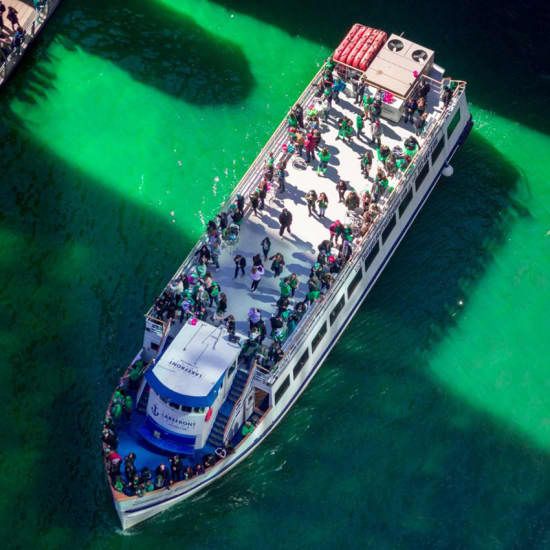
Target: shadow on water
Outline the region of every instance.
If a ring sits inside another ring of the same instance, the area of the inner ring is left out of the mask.
[[[492,261],[491,251],[503,241],[514,217],[530,215],[512,200],[519,173],[487,143],[474,133],[457,158],[457,176],[440,184],[362,309],[308,391],[262,449],[202,499],[181,506],[136,529],[143,546],[180,540],[184,531],[187,547],[242,547],[243,539],[235,536],[235,525],[246,525],[247,540],[260,537],[266,547],[327,545],[337,540],[349,545],[361,540],[371,548],[488,548],[502,540],[502,547],[542,548],[549,543],[548,458],[491,418],[457,400],[428,375],[425,353],[437,345],[453,325],[459,297],[466,297]],[[32,144],[18,157],[17,172],[7,172],[0,194],[0,230],[14,238],[15,246],[2,254],[0,301],[5,305],[1,335],[10,334],[0,388],[5,414],[0,422],[3,437],[2,470],[16,475],[3,477],[3,518],[21,547],[32,547],[42,532],[45,547],[67,547],[77,539],[82,546],[98,540],[112,546],[117,521],[103,480],[98,441],[100,423],[106,402],[121,370],[139,347],[143,325],[141,315],[192,243],[163,219],[111,191]],[[3,133],[3,144],[23,139],[14,120]]]
[[[248,61],[240,47],[211,33],[180,13],[153,1],[133,0],[117,3],[101,0],[91,3],[79,0],[75,2],[61,4],[55,15],[58,24],[47,27],[38,40],[43,43],[40,48],[35,48],[25,60],[23,66],[32,63],[33,71],[25,71],[24,78],[34,84],[33,89],[23,95],[26,100],[33,101],[32,92],[44,94],[43,90],[55,86],[54,74],[37,72],[32,60],[38,58],[47,60],[49,45],[52,41],[58,41],[69,50],[80,48],[96,56],[106,59],[130,74],[134,79],[190,103],[201,105],[218,105],[238,103],[248,96],[254,85],[254,81]]]
[[[320,373],[281,426],[252,458],[212,489],[202,501],[176,507],[172,517],[164,516],[136,529],[141,539],[150,541],[159,534],[175,541],[183,521],[187,527],[186,540],[190,548],[215,547],[238,548],[229,525],[245,522],[248,537],[262,537],[266,548],[293,547],[298,539],[303,548],[355,547],[359,540],[364,548],[547,548],[550,543],[550,457],[490,416],[466,405],[429,375],[427,357],[454,325],[458,298],[466,298],[492,262],[492,250],[503,244],[514,217],[528,215],[512,198],[521,175],[487,142],[474,134],[455,160],[457,176],[440,183],[374,289]],[[277,532],[277,543],[264,535]],[[483,175],[471,177],[484,163]]]
[[[427,357],[455,324],[458,298],[466,298],[491,263],[494,250],[503,244],[515,217],[530,215],[512,198],[521,175],[486,141],[474,134],[455,160],[458,175],[440,183],[374,289],[320,373],[282,425],[252,457],[200,499],[188,502],[134,530],[145,546],[162,536],[164,542],[178,541],[184,526],[188,548],[220,547],[240,548],[243,540],[235,536],[234,525],[246,525],[247,538],[261,537],[266,548],[292,547],[298,539],[303,547],[354,546],[360,539],[366,548],[547,548],[550,541],[549,457],[504,425],[479,410],[467,406],[429,375]]]
[[[2,437],[1,468],[11,474],[3,477],[0,504],[4,528],[8,528],[7,517],[14,518],[9,528],[12,540],[15,535],[21,547],[36,547],[37,533],[53,533],[61,538],[44,542],[45,547],[68,546],[74,532],[86,533],[106,521],[111,529],[116,520],[102,477],[98,441],[101,418],[118,376],[141,346],[143,314],[194,242],[172,224],[105,187],[26,139],[18,128],[17,120],[2,114],[2,150],[10,143],[24,143],[14,162],[5,165],[0,196],[0,299],[3,311],[0,333],[4,360],[0,375],[0,398],[4,411],[0,423]]]
[[[435,4],[431,1],[420,0],[409,6],[403,3],[390,6],[384,0],[374,0],[367,3],[357,0],[349,0],[343,10],[329,0],[302,0],[298,14],[294,3],[287,1],[266,4],[255,0],[213,0],[225,7],[254,17],[281,28],[293,35],[298,35],[335,49],[353,22],[359,22],[399,34],[403,32],[414,41],[425,44],[436,51],[436,61],[446,67],[449,75],[469,81],[469,96],[477,105],[545,133],[550,133],[550,117],[546,116],[546,98],[550,96],[550,43],[546,31],[550,26],[550,10],[547,3],[537,0],[528,0],[524,2],[502,1],[479,2],[471,0]]]

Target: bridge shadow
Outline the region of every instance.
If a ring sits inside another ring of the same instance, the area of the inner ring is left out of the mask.
[[[267,547],[266,534],[277,534],[277,544],[292,546],[299,534],[305,546],[316,540],[370,540],[370,547],[476,547],[481,520],[487,537],[501,537],[506,524],[514,524],[519,538],[535,549],[550,518],[547,487],[549,458],[487,416],[451,396],[428,375],[422,357],[439,343],[457,319],[449,314],[458,295],[481,278],[493,259],[486,242],[503,243],[513,215],[530,215],[512,198],[520,175],[492,146],[474,133],[455,160],[457,176],[441,183],[323,370],[283,424],[248,462],[190,506],[185,504],[137,529],[144,544],[181,540],[183,515],[187,546],[201,548],[218,544],[237,548],[243,541],[228,535],[243,513],[238,498],[252,501],[257,519],[247,524],[247,536],[261,536]],[[21,548],[35,545],[37,533],[54,533],[56,540],[43,539],[46,546],[67,547],[77,540],[84,546],[100,539],[108,546],[115,545],[117,521],[103,479],[98,440],[104,407],[122,369],[140,346],[143,323],[141,316],[194,241],[148,209],[132,203],[29,141],[17,160],[6,165],[0,196],[0,231],[14,243],[2,256],[0,297],[4,306],[1,335],[8,334],[0,391],[5,413],[1,420],[4,472],[17,472],[16,481],[7,475],[3,484],[5,523]],[[21,138],[17,121],[4,116],[3,144]],[[344,521],[334,524],[335,505]],[[517,494],[533,494],[519,503]],[[289,496],[288,487],[301,488]],[[283,456],[287,466],[278,469]],[[326,407],[337,402],[337,411]]]
[[[55,75],[41,64],[37,66],[36,60],[52,60],[50,44],[56,40],[69,50],[82,49],[95,56],[108,60],[132,76],[135,80],[154,87],[167,94],[199,106],[233,104],[239,103],[249,95],[255,84],[247,58],[239,46],[212,33],[197,24],[190,18],[157,2],[140,0],[130,0],[120,3],[115,3],[105,0],[90,2],[79,0],[69,3],[61,3],[54,16],[57,23],[48,25],[36,40],[42,47],[33,49],[27,53],[15,78],[22,78],[29,82],[33,89],[23,93],[23,98],[34,103],[33,93],[40,95],[55,85]],[[21,90],[27,86],[17,86]]]
[[[547,99],[550,95],[550,45],[546,31],[550,26],[550,11],[544,2],[530,0],[527,5],[509,0],[504,2],[493,0],[481,3],[474,0],[467,0],[459,5],[454,2],[439,3],[437,10],[429,0],[415,1],[414,12],[426,17],[411,18],[411,10],[403,3],[393,4],[391,10],[383,0],[374,0],[366,4],[359,0],[349,0],[343,10],[336,9],[334,3],[327,0],[303,0],[300,4],[300,13],[314,15],[314,23],[311,17],[297,17],[286,2],[266,4],[255,0],[213,0],[220,5],[279,27],[294,36],[299,36],[325,45],[331,49],[335,48],[353,23],[359,22],[399,34],[404,32],[407,37],[436,51],[436,61],[446,67],[449,74],[456,78],[469,80],[468,95],[476,105],[544,133],[550,133],[550,117],[545,116]],[[475,48],[472,44],[484,44],[484,48]]]

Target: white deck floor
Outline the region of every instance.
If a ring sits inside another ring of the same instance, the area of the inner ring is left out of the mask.
[[[360,195],[373,186],[373,179],[366,179],[361,174],[359,156],[371,145],[365,134],[360,138],[354,137],[352,145],[337,139],[336,120],[343,115],[354,121],[360,108],[342,93],[339,104],[334,103],[328,125],[322,129],[322,145],[326,144],[331,154],[328,170],[325,177],[319,177],[316,170],[317,160],[305,170],[294,168],[291,161],[287,166],[286,191],[280,199],[268,195],[265,210],[257,217],[248,212],[241,224],[239,242],[234,248],[225,248],[219,258],[220,270],[210,269],[214,278],[220,285],[228,300],[227,314],[234,314],[237,324],[237,332],[246,335],[248,331],[247,311],[252,307],[260,309],[269,334],[270,326],[268,321],[276,309],[275,303],[280,296],[279,279],[274,277],[270,269],[271,261],[263,261],[266,272],[255,292],[250,292],[252,256],[261,252],[260,242],[267,234],[272,242],[270,256],[278,252],[283,254],[286,264],[282,278],[295,271],[301,282],[295,297],[299,301],[304,299],[310,269],[317,255],[317,246],[323,240],[329,238],[328,226],[337,219],[347,223],[346,208],[338,199],[336,185],[340,178],[346,181],[349,189],[353,189]],[[402,142],[415,131],[412,124],[393,124],[381,118],[383,131],[382,144],[391,147]],[[309,217],[304,196],[310,189],[327,194],[329,202],[325,218]],[[278,237],[279,226],[278,217],[284,205],[293,214],[292,236]],[[247,259],[246,275],[233,279],[234,267],[233,256],[239,252]],[[439,96],[433,90],[428,97],[427,111],[429,115],[427,127],[431,123],[433,115],[438,112]],[[374,179],[378,166],[378,160],[373,149],[375,159],[370,174]],[[370,129],[367,123],[363,132],[370,137]]]

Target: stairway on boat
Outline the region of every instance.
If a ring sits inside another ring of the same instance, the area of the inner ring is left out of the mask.
[[[220,408],[208,439],[208,443],[215,447],[220,447],[224,445],[223,436],[228,421],[234,406],[237,401],[241,396],[245,387],[249,372],[249,367],[241,366],[236,374],[228,396]]]

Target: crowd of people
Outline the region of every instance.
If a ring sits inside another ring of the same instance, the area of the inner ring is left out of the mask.
[[[355,136],[362,140],[365,124],[370,125],[370,146],[359,158],[362,176],[372,182],[371,190],[365,190],[361,195],[340,178],[336,184],[339,200],[352,216],[352,223],[343,223],[338,219],[329,224],[327,237],[320,242],[307,281],[301,282],[295,272],[284,272],[287,265],[284,255],[278,251],[272,252],[272,240],[266,235],[257,247],[262,251],[248,258],[240,252],[233,256],[233,279],[250,276],[250,293],[256,292],[268,270],[278,280],[279,296],[274,305],[273,313],[266,320],[258,307],[250,307],[247,314],[248,328],[246,337],[242,339],[236,333],[236,317],[228,311],[228,300],[214,274],[221,268],[219,260],[223,246],[236,246],[245,215],[246,198],[238,193],[227,209],[208,222],[204,241],[194,254],[192,265],[174,278],[153,306],[153,315],[161,320],[182,323],[192,317],[225,326],[230,339],[241,344],[240,360],[249,366],[254,364],[270,371],[284,356],[283,343],[297,327],[307,311],[329,291],[339,273],[352,256],[354,246],[369,230],[380,212],[379,198],[392,190],[390,181],[406,169],[420,148],[419,142],[413,135],[391,149],[382,143],[383,132],[380,120],[383,97],[382,91],[371,94],[364,78],[354,82],[353,99],[363,108],[354,121],[344,116],[336,120],[338,139],[350,143]],[[267,155],[259,181],[247,198],[252,216],[259,216],[266,207],[266,200],[271,189],[278,194],[286,193],[286,166],[292,157],[302,157],[307,165],[313,165],[320,177],[326,175],[331,156],[321,137],[322,125],[327,123],[333,102],[338,103],[346,84],[335,72],[333,59],[326,61],[320,82],[315,83],[317,101],[305,111],[300,104],[294,105],[287,117],[287,138],[278,159],[272,152]],[[135,466],[135,454],[131,453],[123,459],[117,452],[117,439],[114,426],[121,418],[130,418],[133,403],[128,390],[123,385],[115,392],[111,412],[102,430],[106,461],[113,488],[128,495],[140,495],[201,474],[232,449],[218,449],[214,455],[206,455],[199,464],[191,465],[178,456],[170,457],[169,466],[161,463],[154,472],[145,467],[139,472]],[[430,88],[428,82],[421,82],[414,96],[405,102],[404,123],[413,125],[417,136],[421,134],[426,122],[426,98]],[[329,204],[327,194],[312,189],[304,195],[309,215],[324,218]],[[284,206],[278,216],[280,238],[292,233],[293,214]],[[138,385],[142,364],[130,371],[127,381],[130,390]],[[443,104],[447,106],[453,91],[447,87],[444,91]],[[241,432],[244,437],[254,429],[254,425],[248,421]]]
[[[122,457],[118,452],[118,439],[114,420],[109,416],[104,423],[102,432],[103,452],[108,475],[112,486],[115,490],[128,496],[136,496],[141,497],[146,493],[161,489],[168,489],[175,483],[204,474],[206,470],[233,452],[232,447],[219,448],[213,453],[207,454],[198,462],[193,463],[190,459],[175,454],[168,458],[168,464],[162,462],[152,471],[148,466],[138,469],[136,465],[137,456],[133,451]],[[255,428],[249,421],[243,428],[243,432],[250,433]]]

